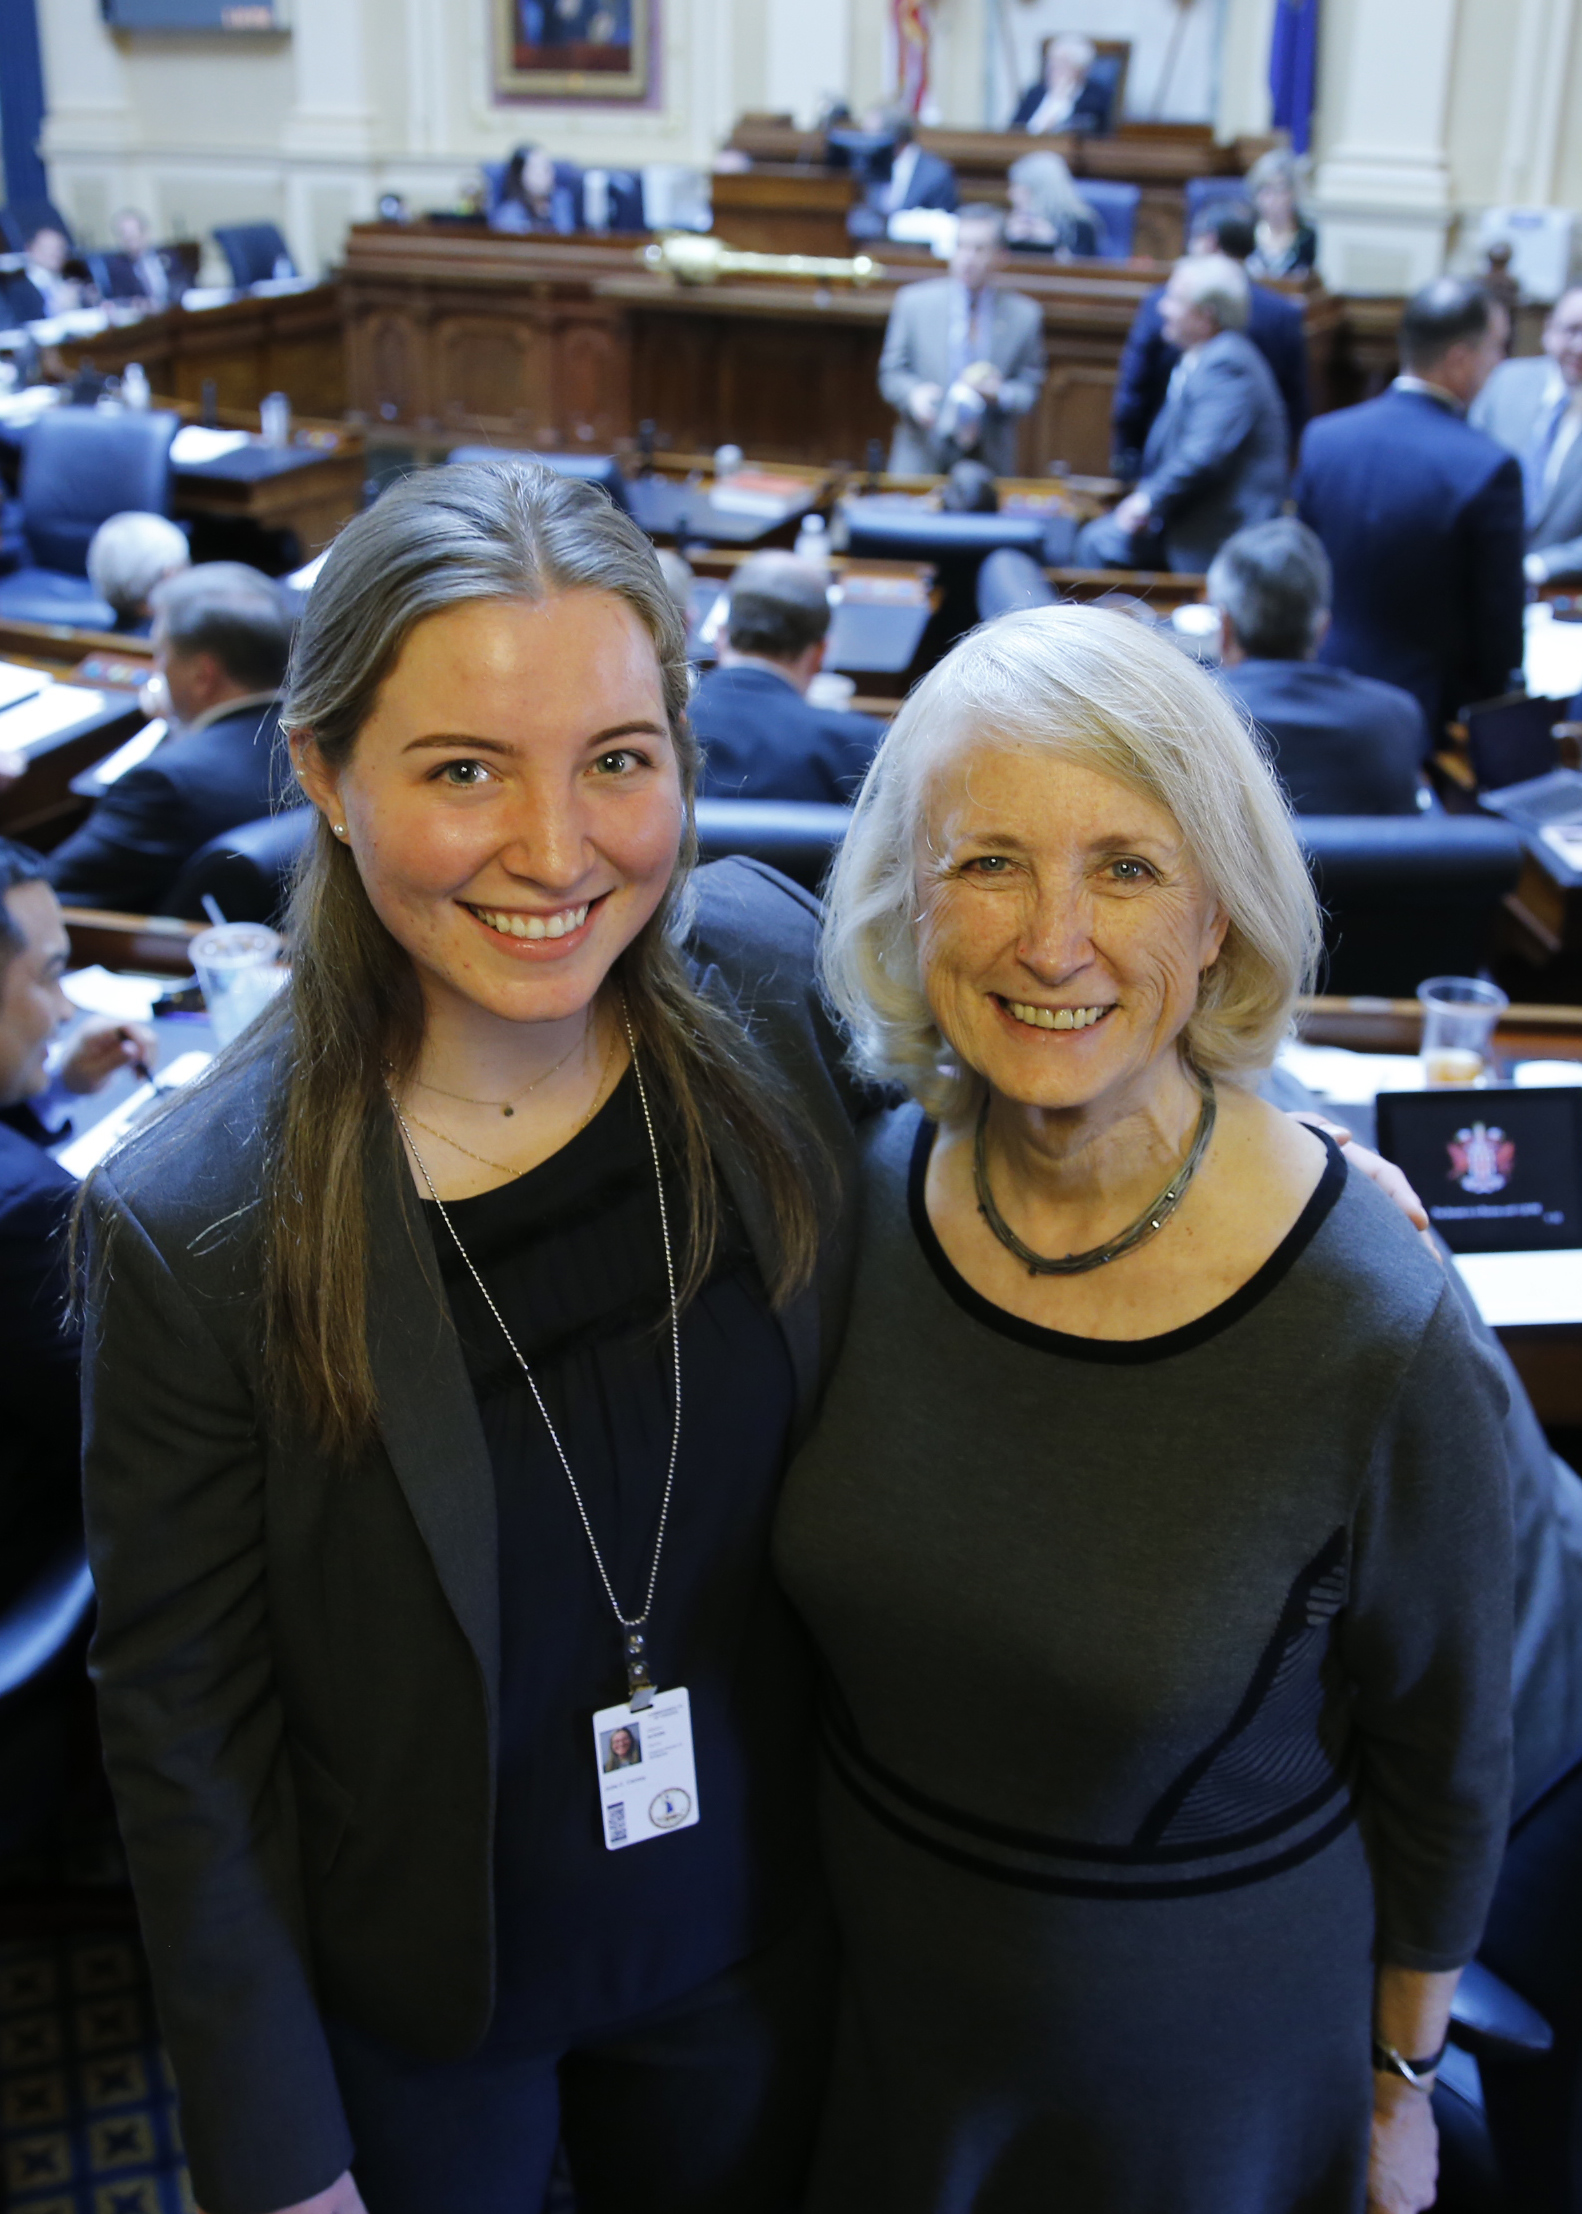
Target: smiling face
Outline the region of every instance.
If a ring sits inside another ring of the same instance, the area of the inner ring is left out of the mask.
[[[346,764],[333,773],[307,738],[292,741],[301,781],[332,824],[344,824],[370,903],[415,964],[431,1015],[441,998],[513,1023],[563,1021],[589,1007],[615,961],[657,910],[672,876],[685,824],[680,769],[666,717],[658,657],[648,630],[625,600],[603,591],[574,590],[545,598],[466,602],[421,622],[409,635]]]
[[[1179,828],[1164,807],[1104,774],[1041,749],[967,738],[937,768],[917,852],[921,976],[936,1022],[955,1054],[1005,1099],[1041,1109],[1123,1108],[1137,1099],[1156,1073],[1174,1068],[1174,1045],[1196,1005],[1200,975],[1218,956],[1228,922],[1187,854]]]

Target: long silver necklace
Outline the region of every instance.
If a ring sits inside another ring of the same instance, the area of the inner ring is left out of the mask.
[[[436,1188],[393,1091],[389,1092],[393,1112],[435,1205],[467,1269],[525,1377],[568,1484],[602,1586],[622,1633],[631,1708],[636,1712],[653,1704],[654,1687],[649,1667],[645,1633],[652,1611],[678,1459],[682,1401],[677,1289],[659,1149],[628,1012],[623,1003],[622,1018],[655,1173],[669,1300],[670,1330],[674,1380],[674,1419],[668,1463],[654,1547],[641,1612],[629,1617],[620,1606],[597,1541],[585,1503],[535,1378],[463,1243]]]
[[[1205,1075],[1199,1077],[1203,1105],[1189,1152],[1164,1189],[1130,1226],[1105,1243],[1082,1252],[1059,1257],[1041,1256],[1023,1242],[1004,1220],[993,1198],[988,1179],[986,1155],[986,1133],[989,1099],[986,1093],[976,1124],[974,1148],[974,1183],[980,1213],[997,1239],[1021,1261],[1031,1276],[1070,1275],[1088,1272],[1129,1254],[1157,1234],[1175,1212],[1203,1158],[1211,1138],[1218,1110],[1213,1081]]]

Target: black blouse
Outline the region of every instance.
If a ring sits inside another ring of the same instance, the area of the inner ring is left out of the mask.
[[[690,1691],[700,1816],[697,1826],[612,1853],[602,1843],[591,1715],[627,1696],[620,1633],[599,1579],[571,1492],[528,1385],[432,1203],[424,1207],[479,1406],[497,1489],[501,1591],[501,1734],[495,1877],[499,1998],[493,2035],[523,2050],[553,2053],[584,2033],[668,2002],[768,1941],[795,1914],[812,1874],[809,1675],[800,1633],[769,1575],[768,1537],[795,1400],[790,1361],[741,1224],[729,1204],[710,1280],[681,1318],[681,1446],[648,1643],[655,1684]],[[630,1073],[592,1123],[555,1156],[522,1178],[446,1209],[537,1381],[583,1498],[618,1599],[628,1616],[641,1611],[672,1436],[673,1382],[666,1281],[652,1155]],[[687,1213],[679,1165],[661,1118],[661,1150],[673,1240]]]

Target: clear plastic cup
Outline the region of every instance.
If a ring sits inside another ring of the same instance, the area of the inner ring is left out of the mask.
[[[283,944],[277,932],[257,923],[225,923],[197,935],[189,948],[217,1043],[225,1047],[260,1014],[286,979],[286,970],[278,963]]]
[[[1426,1088],[1464,1087],[1488,1083],[1493,1075],[1492,1037],[1500,1016],[1509,1004],[1507,995],[1495,985],[1476,978],[1437,977],[1419,984],[1417,996],[1424,1012],[1420,1052]]]
[[[289,396],[282,392],[273,392],[263,396],[260,402],[261,433],[264,445],[275,448],[285,448],[291,443],[292,411]]]

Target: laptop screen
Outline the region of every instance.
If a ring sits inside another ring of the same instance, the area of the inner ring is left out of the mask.
[[[1493,1087],[1379,1094],[1376,1105],[1379,1150],[1404,1171],[1422,1199],[1434,1227],[1455,1254],[1582,1247],[1582,1087],[1527,1089]]]

